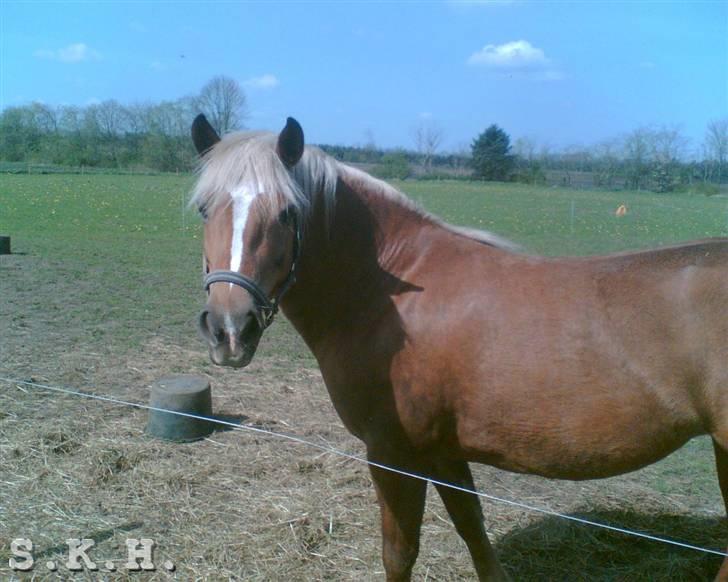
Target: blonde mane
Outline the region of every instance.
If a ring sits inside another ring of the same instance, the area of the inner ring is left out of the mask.
[[[334,160],[315,147],[307,146],[300,162],[291,170],[284,165],[276,152],[276,135],[269,132],[240,132],[227,135],[204,156],[198,169],[199,177],[192,193],[190,204],[211,212],[220,204],[228,204],[231,200],[229,194],[246,182],[257,185],[258,191],[266,194],[262,199],[269,201],[271,207],[275,204],[293,204],[303,215],[307,213],[317,192],[322,192],[328,202],[327,207],[334,201],[337,173]]]
[[[338,163],[339,172],[342,178],[349,184],[358,184],[370,191],[376,192],[381,196],[413,211],[426,219],[455,234],[484,244],[513,252],[519,252],[523,250],[518,244],[498,235],[488,231],[454,225],[446,222],[439,217],[426,211],[415,201],[383,180],[378,179],[362,171],[342,163]]]
[[[316,196],[323,196],[327,216],[332,217],[331,210],[334,206],[337,182],[340,178],[355,189],[363,188],[410,210],[456,234],[492,246],[512,251],[520,250],[519,246],[490,232],[451,225],[423,210],[420,206],[394,187],[362,171],[337,161],[316,147],[306,146],[301,160],[290,171],[281,161],[276,151],[277,134],[267,132],[241,132],[227,135],[210,150],[201,160],[198,180],[193,190],[190,205],[212,213],[219,204],[230,204],[230,194],[246,182],[255,184],[272,210],[292,203],[304,218],[308,213]]]

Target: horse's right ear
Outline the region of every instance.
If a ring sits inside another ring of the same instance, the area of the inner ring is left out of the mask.
[[[299,123],[293,117],[288,117],[286,125],[281,132],[278,137],[276,150],[280,158],[286,166],[290,168],[297,164],[304,152],[304,138],[303,131]]]
[[[204,114],[199,114],[194,120],[191,127],[191,136],[196,149],[199,155],[203,155],[218,142],[220,141],[220,138],[214,129],[207,120]]]

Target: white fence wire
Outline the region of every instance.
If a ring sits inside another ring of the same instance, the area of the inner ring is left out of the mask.
[[[728,557],[726,552],[698,546],[683,542],[594,521],[517,501],[499,497],[482,492],[465,488],[457,485],[376,462],[354,454],[308,440],[294,434],[277,432],[254,426],[227,421],[220,419],[160,408],[145,404],[123,400],[109,396],[63,387],[54,386],[21,379],[0,377],[0,382],[18,386],[26,386],[69,395],[130,407],[171,414],[221,425],[237,431],[258,433],[311,447],[324,452],[404,476],[475,495],[489,501],[506,505],[528,511],[559,518],[585,525],[661,543],[724,557]]]

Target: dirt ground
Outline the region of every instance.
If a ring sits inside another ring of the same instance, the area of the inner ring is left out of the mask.
[[[99,565],[110,559],[122,564],[126,537],[155,539],[155,563],[174,562],[173,574],[161,568],[151,573],[116,572],[80,573],[77,580],[225,580],[382,580],[378,510],[366,466],[305,446],[258,434],[225,430],[192,444],[173,444],[145,436],[146,411],[63,395],[0,381],[0,579],[67,579],[68,570],[48,571],[47,560],[65,561],[65,538],[93,538],[97,545],[88,553]],[[146,403],[150,384],[166,374],[184,372],[206,375],[212,383],[215,413],[278,432],[290,433],[358,455],[364,448],[347,433],[332,408],[319,373],[310,358],[293,359],[279,351],[274,339],[264,338],[260,354],[249,368],[237,371],[212,367],[193,330],[179,335],[154,334],[122,350],[79,322],[73,314],[99,311],[98,326],[124,325],[104,320],[102,290],[93,289],[94,282],[75,276],[75,265],[27,255],[13,255],[0,261],[0,376],[73,387]],[[720,518],[723,511],[706,440],[696,440],[667,460],[642,471],[610,480],[570,483],[505,473],[488,467],[475,467],[476,486],[489,494],[719,549],[727,536]],[[503,563],[515,580],[706,580],[717,570],[720,558],[594,529],[488,501],[484,505],[486,526]],[[415,577],[420,580],[473,579],[471,560],[431,487]],[[12,573],[8,566],[12,538],[33,539],[36,565],[31,574]],[[281,318],[279,339],[295,342]]]

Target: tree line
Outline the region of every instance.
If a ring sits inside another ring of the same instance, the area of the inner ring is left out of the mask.
[[[727,118],[708,122],[703,143],[689,155],[688,139],[675,127],[641,127],[623,136],[586,147],[569,147],[556,150],[527,138],[512,140],[503,128],[493,124],[479,134],[468,147],[462,145],[457,152],[439,152],[445,132],[430,120],[423,120],[410,132],[414,149],[385,150],[377,147],[370,138],[363,146],[321,145],[325,152],[344,162],[367,165],[371,171],[385,178],[430,177],[454,177],[538,183],[557,173],[561,184],[568,185],[587,174],[594,186],[609,188],[648,189],[663,193],[689,184],[719,184],[728,180],[728,122]],[[44,163],[78,167],[93,167],[132,170],[190,171],[197,160],[189,138],[190,121],[202,111],[219,134],[242,128],[247,115],[247,98],[237,81],[221,76],[210,80],[198,94],[170,101],[124,105],[113,99],[84,106],[51,106],[38,102],[4,109],[0,114],[0,161]]]
[[[170,101],[124,105],[113,99],[91,104],[84,107],[66,106],[53,107],[39,102],[4,109],[0,115],[0,159],[11,162],[26,162],[121,169],[148,169],[166,172],[191,170],[195,162],[195,154],[189,135],[191,121],[199,112],[204,112],[217,131],[223,133],[241,127],[246,114],[246,95],[235,81],[226,77],[215,77],[204,86],[199,94]]]
[[[572,147],[553,152],[545,145],[539,149],[531,139],[520,138],[512,145],[508,134],[496,125],[491,125],[474,140],[471,147],[473,173],[474,177],[487,180],[515,180],[532,183],[545,181],[546,171],[559,171],[566,186],[571,184],[572,174],[590,174],[593,185],[598,187],[667,192],[691,185],[719,185],[728,179],[728,118],[710,121],[707,125],[703,142],[699,150],[690,157],[688,149],[689,141],[678,128],[649,126],[638,128],[621,137],[603,141],[591,147]]]

